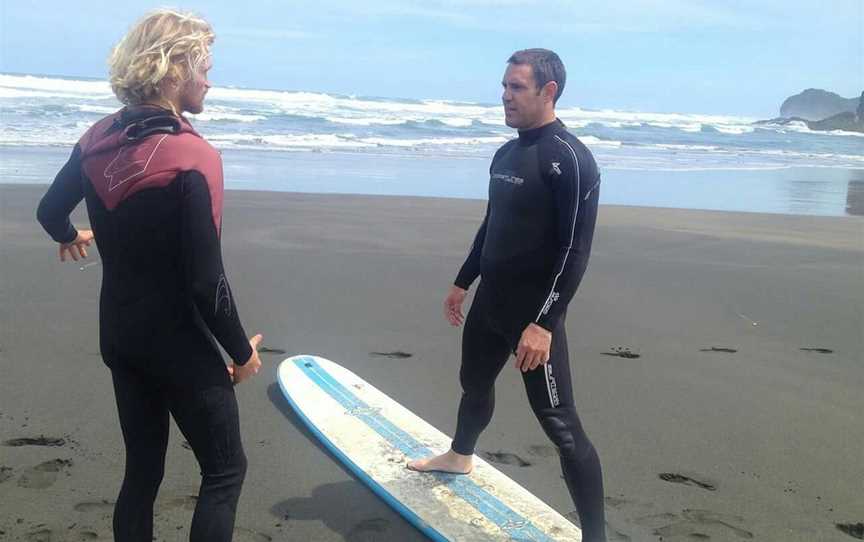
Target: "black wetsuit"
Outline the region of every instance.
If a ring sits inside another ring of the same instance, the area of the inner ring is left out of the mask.
[[[532,322],[552,332],[552,340],[549,363],[522,374],[531,407],[547,435],[558,448],[564,477],[579,514],[586,542],[605,540],[602,475],[597,453],[584,432],[574,406],[564,323],[567,309],[587,266],[597,213],[600,176],[591,152],[557,120],[540,128],[520,132],[518,138],[502,146],[496,153],[490,168],[489,200],[486,215],[469,254],[454,283],[466,290],[478,276],[482,278],[464,326],[460,377],[463,393],[459,408],[457,428],[452,447],[459,454],[473,454],[478,437],[490,421],[494,407],[494,382],[510,355],[515,352],[522,333]]]
[[[240,439],[238,410],[233,388],[214,336],[237,365],[245,363],[253,353],[240,321],[223,269],[220,245],[222,193],[221,160],[217,152],[192,129],[188,122],[158,108],[146,106],[124,109],[98,122],[81,139],[38,206],[37,219],[56,242],[71,242],[78,234],[68,219],[71,212],[84,197],[103,267],[100,307],[100,346],[103,359],[111,369],[120,422],[126,448],[126,466],[123,484],[115,507],[114,536],[117,541],[152,541],[153,503],[162,479],[171,413],[195,453],[203,475],[191,531],[191,541],[230,541],[237,504],[246,469],[246,459]]]

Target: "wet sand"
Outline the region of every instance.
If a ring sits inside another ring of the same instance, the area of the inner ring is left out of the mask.
[[[863,219],[752,214],[605,206],[601,208],[592,263],[568,314],[568,330],[577,407],[604,465],[610,540],[855,540],[864,519],[861,467],[864,367],[864,223]],[[453,433],[458,397],[459,332],[445,323],[439,306],[482,217],[484,202],[425,198],[320,195],[232,191],[226,194],[223,245],[227,271],[248,333],[263,332],[266,347],[288,353],[316,353],[339,361],[447,433]],[[86,264],[56,262],[56,247],[34,221],[35,206],[46,186],[0,186],[0,540],[110,540],[111,506],[122,478],[123,456],[109,376],[97,352],[97,302],[101,268],[94,253]],[[328,456],[298,424],[274,383],[275,366],[285,355],[272,352],[261,355],[268,369],[237,389],[250,468],[240,505],[235,540],[412,541],[424,538]],[[479,443],[481,452],[517,481],[564,514],[573,512],[554,453],[529,409],[519,375],[510,366],[498,380],[495,418]],[[157,509],[157,540],[186,540],[198,482],[198,466],[174,428]],[[74,222],[87,223],[81,206]],[[375,354],[404,351],[411,357]]]

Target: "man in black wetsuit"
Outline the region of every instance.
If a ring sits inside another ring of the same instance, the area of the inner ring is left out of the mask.
[[[515,367],[521,371],[531,406],[543,429],[558,449],[565,481],[578,510],[585,542],[605,541],[604,499],[601,468],[598,456],[582,427],[573,402],[565,326],[566,309],[586,270],[597,213],[600,176],[591,152],[556,119],[554,107],[563,90],[566,78],[563,64],[555,53],[541,48],[518,51],[510,57],[503,81],[503,100],[506,124],[519,131],[519,137],[503,145],[495,154],[490,169],[489,199],[486,214],[469,254],[445,300],[445,316],[454,327],[463,323],[462,305],[469,287],[479,275],[481,280],[464,327],[460,376],[463,393],[459,407],[456,433],[450,450],[443,455],[411,462],[408,467],[417,471],[470,472],[477,439],[493,417],[495,380],[511,354],[515,356]]]
[[[111,58],[111,82],[114,93],[128,106],[96,123],[84,134],[38,206],[38,220],[60,247],[60,260],[84,258],[94,235],[104,267],[100,300],[100,351],[111,372],[126,451],[125,475],[114,513],[114,539],[120,542],[153,540],[153,505],[163,476],[171,415],[193,449],[203,474],[189,538],[195,542],[228,542],[232,538],[236,509],[247,465],[240,437],[238,407],[232,386],[258,372],[261,365],[256,349],[262,336],[246,337],[223,269],[220,244],[223,192],[221,156],[189,125],[182,112],[200,113],[209,84],[207,78],[213,34],[208,22],[191,15],[161,9],[139,21],[115,48]],[[68,215],[85,198],[93,231],[74,228]],[[225,349],[232,361],[226,368],[216,341]]]

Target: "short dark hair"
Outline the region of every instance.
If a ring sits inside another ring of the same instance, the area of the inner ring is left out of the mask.
[[[557,54],[550,50],[539,48],[531,48],[517,51],[511,55],[507,62],[509,64],[522,65],[530,65],[539,91],[546,84],[550,81],[555,81],[558,86],[557,92],[553,100],[553,104],[557,102],[558,98],[562,95],[566,81],[566,71],[563,63]]]

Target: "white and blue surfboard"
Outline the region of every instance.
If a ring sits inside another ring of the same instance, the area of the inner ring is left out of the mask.
[[[344,367],[321,357],[301,354],[284,360],[278,368],[278,381],[287,400],[312,433],[363,482],[393,508],[433,541],[582,541],[580,529],[518,484],[478,457],[474,458],[474,471],[468,475],[412,472],[405,467],[407,461],[442,453],[449,449],[451,439],[395,401]]]

